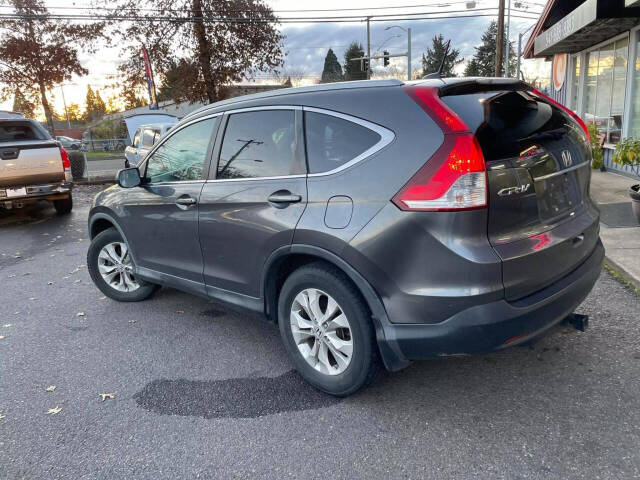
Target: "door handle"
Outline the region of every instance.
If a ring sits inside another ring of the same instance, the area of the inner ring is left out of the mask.
[[[292,194],[289,192],[276,192],[268,197],[268,201],[272,203],[281,204],[285,204],[301,202],[302,198],[300,195]]]
[[[176,199],[175,203],[178,205],[185,206],[189,206],[194,205],[198,202],[195,198],[188,196],[184,196],[186,197],[181,197]]]

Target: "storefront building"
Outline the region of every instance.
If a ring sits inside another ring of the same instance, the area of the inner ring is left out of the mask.
[[[551,96],[577,113],[587,123],[597,124],[600,140],[604,147],[604,160],[607,167],[631,174],[630,169],[612,163],[612,156],[615,145],[622,138],[631,137],[640,138],[640,0],[549,0],[523,52],[524,58],[545,58],[553,62],[551,85]]]

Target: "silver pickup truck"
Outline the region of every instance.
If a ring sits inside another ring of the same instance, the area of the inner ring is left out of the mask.
[[[42,200],[51,201],[58,214],[66,214],[72,210],[72,178],[69,158],[67,153],[56,140],[52,139],[48,132],[38,123],[11,112],[0,112],[0,207],[5,209],[18,208]]]

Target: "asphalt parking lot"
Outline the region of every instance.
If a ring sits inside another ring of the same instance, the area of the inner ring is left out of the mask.
[[[303,383],[291,368],[274,326],[201,299],[164,288],[150,300],[135,304],[120,304],[103,297],[90,281],[86,266],[86,220],[91,196],[103,187],[78,187],[75,192],[75,209],[69,217],[56,217],[48,207],[0,216],[0,280],[2,304],[0,329],[0,478],[155,478],[465,478],[616,479],[640,477],[640,298],[604,271],[592,294],[577,311],[590,315],[591,328],[584,334],[567,329],[555,332],[532,348],[516,348],[485,356],[448,358],[416,363],[401,372],[383,375],[373,386],[345,400],[325,396]]]

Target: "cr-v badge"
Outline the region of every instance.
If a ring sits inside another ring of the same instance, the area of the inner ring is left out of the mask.
[[[508,196],[514,194],[523,193],[525,192],[529,189],[530,185],[530,183],[517,186],[504,188],[498,191],[497,194],[500,196]]]

